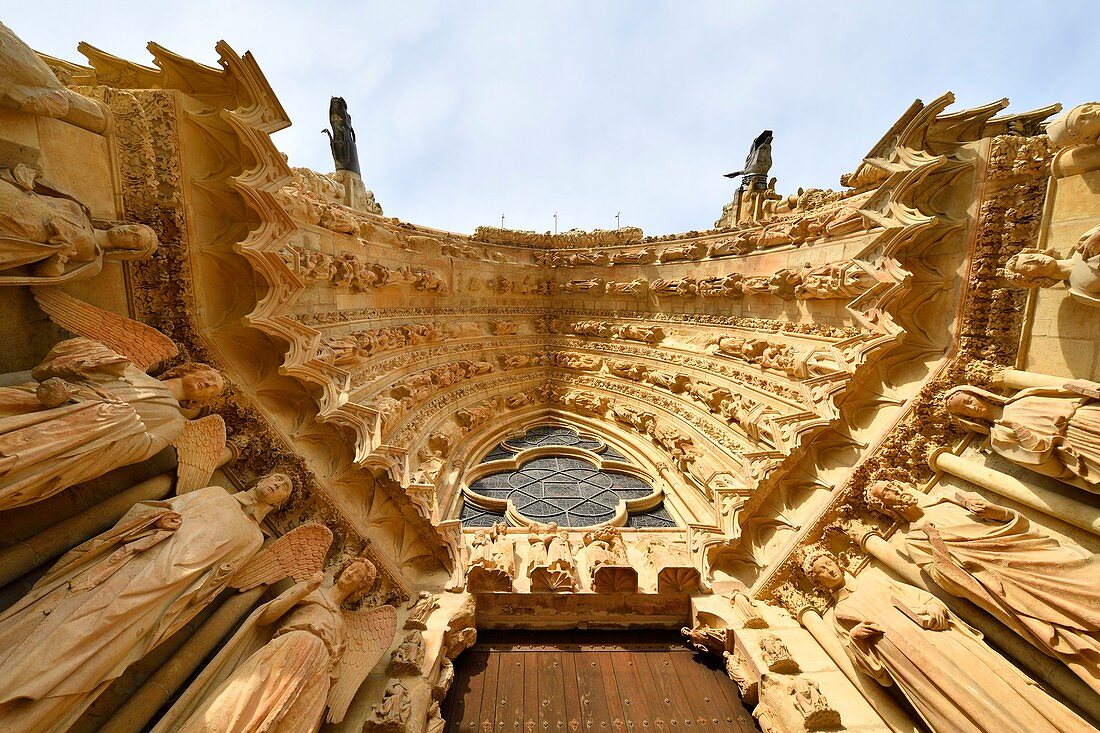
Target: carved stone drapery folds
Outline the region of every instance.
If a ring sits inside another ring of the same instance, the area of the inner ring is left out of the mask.
[[[1095,690],[1100,691],[1100,590],[1094,580],[1100,575],[1100,561],[1097,557],[1067,546],[1034,527],[1027,518],[1015,510],[993,504],[974,494],[957,493],[952,497],[935,498],[919,495],[897,483],[877,482],[868,489],[869,500],[910,525],[903,544],[908,557],[945,590],[977,604],[1042,651],[1060,659]]]
[[[892,580],[867,577],[848,578],[829,554],[820,551],[806,558],[805,573],[833,596],[836,632],[856,666],[883,685],[896,685],[932,729],[977,733],[1016,731],[1023,733],[1087,731],[1093,727],[1040,689],[1008,662],[983,643],[982,636],[951,613],[945,605],[929,593]],[[1011,708],[1003,704],[1003,700],[1013,700]]]

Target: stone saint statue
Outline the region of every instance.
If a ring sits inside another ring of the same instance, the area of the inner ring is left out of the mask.
[[[203,364],[189,363],[165,372],[158,379],[150,376],[132,360],[99,342],[76,337],[56,344],[31,374],[36,381],[13,387],[0,387],[0,511],[41,501],[79,482],[92,479],[118,467],[146,460],[172,443],[182,447],[198,446],[206,456],[204,478],[208,478],[225,443],[224,423],[218,415],[191,422],[183,415],[181,404],[196,403],[213,398],[223,390],[224,382],[219,372]],[[190,464],[183,449],[180,456],[181,478]],[[196,486],[179,487],[178,494]],[[198,443],[190,439],[206,434]]]
[[[738,176],[758,176],[765,179],[772,165],[771,145],[773,138],[773,132],[765,129],[753,142],[746,160],[744,169],[726,174],[726,178],[734,178]]]
[[[921,496],[894,482],[878,481],[868,488],[868,501],[910,524],[904,546],[906,554],[940,586],[952,594],[972,601],[1044,652],[1061,660],[1100,694],[1100,582],[1100,558],[1080,550],[1073,550],[1031,526],[1027,518],[1014,510],[989,503],[977,494],[956,493],[954,498]]]
[[[1077,379],[1059,388],[1043,387],[1023,389],[1011,397],[1003,397],[973,386],[961,386],[949,391],[946,397],[947,410],[958,424],[972,431],[989,435],[992,449],[1009,460],[1046,475],[1063,480],[1090,491],[1100,492],[1100,384]]]
[[[407,688],[397,679],[391,678],[381,701],[373,706],[372,711],[365,724],[364,730],[400,730],[406,725],[411,714],[412,705]]]
[[[1094,728],[1050,696],[984,643],[982,635],[957,618],[938,599],[923,590],[884,578],[846,576],[831,554],[821,550],[808,554],[802,569],[815,584],[832,595],[835,603],[832,613],[836,631],[856,666],[884,686],[896,685],[932,731],[939,733],[1086,733]]]
[[[152,733],[306,733],[319,730],[327,707],[327,722],[341,722],[355,693],[391,641],[396,629],[396,611],[391,605],[354,612],[343,610],[343,601],[374,583],[377,573],[372,563],[359,557],[345,567],[333,585],[322,589],[322,573],[296,584],[270,602],[257,609],[155,728]]]
[[[1064,281],[1075,301],[1094,307],[1100,307],[1100,227],[1096,227],[1084,233],[1069,259],[1060,259],[1052,252],[1026,249],[1010,258],[1004,268],[1005,279],[1012,285],[1022,288],[1051,288]]]
[[[347,105],[344,99],[340,97],[332,97],[330,101],[329,115],[331,130],[326,129],[322,131],[329,136],[331,150],[336,170],[341,171],[350,171],[360,176],[360,171],[355,134],[351,124],[351,116],[347,110]]]
[[[99,273],[106,260],[131,260],[146,257],[156,249],[159,240],[152,229],[142,224],[121,224],[105,229],[94,228],[89,210],[73,197],[54,189],[38,180],[38,171],[19,164],[14,169],[0,168],[0,285],[50,285],[92,277]]]
[[[24,598],[0,614],[0,720],[6,733],[60,733],[66,730],[110,683],[128,667],[182,627],[228,586],[238,570],[260,549],[263,539],[259,524],[270,511],[288,499],[293,485],[284,474],[269,474],[248,491],[232,494],[214,485],[167,500],[137,503],[114,527],[64,555]]]

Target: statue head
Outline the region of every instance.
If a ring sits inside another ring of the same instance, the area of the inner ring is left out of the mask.
[[[983,434],[988,434],[1001,408],[1005,403],[1005,399],[985,390],[964,384],[951,390],[946,394],[945,406],[953,421],[966,429]]]
[[[274,472],[261,477],[249,490],[257,503],[262,504],[270,508],[276,508],[286,502],[290,497],[293,487],[293,483],[290,477],[284,473]]]
[[[844,572],[835,558],[831,553],[823,549],[819,549],[809,553],[803,561],[802,568],[807,577],[818,587],[831,592],[842,588],[845,582]]]
[[[1021,288],[1039,288],[1052,287],[1067,278],[1060,268],[1059,262],[1052,253],[1031,249],[1026,249],[1010,257],[1004,267],[1003,274],[1005,278],[1011,285]]]
[[[1060,148],[1089,145],[1096,145],[1100,138],[1100,103],[1092,102],[1079,105],[1050,121],[1046,128],[1047,134],[1055,145]]]
[[[137,259],[150,255],[158,248],[158,237],[152,228],[142,224],[122,224],[113,227],[105,232],[106,243],[104,247],[110,257],[117,259]]]
[[[178,379],[180,383],[180,401],[198,403],[210,401],[222,393],[225,387],[225,382],[221,373],[216,369],[204,363],[198,362],[188,362],[169,369],[158,377],[163,381]]]
[[[896,481],[876,481],[869,486],[866,492],[867,501],[872,508],[881,510],[889,514],[908,520],[915,518],[915,510],[919,510],[917,497],[908,488]]]
[[[342,570],[336,581],[336,587],[345,598],[358,591],[369,588],[377,578],[377,569],[374,564],[365,558],[359,557],[351,560]]]

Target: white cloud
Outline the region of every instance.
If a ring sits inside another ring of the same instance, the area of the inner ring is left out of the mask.
[[[732,194],[733,184],[720,174],[739,168],[752,138],[767,126],[775,131],[774,170],[781,191],[835,185],[914,98],[932,99],[950,88],[963,107],[1009,96],[1018,111],[1060,101],[1070,106],[1095,97],[1100,52],[1086,35],[1092,4],[1060,2],[1057,12],[1039,12],[1032,3],[879,2],[751,4],[730,2],[613,0],[506,3],[197,1],[179,4],[57,2],[8,8],[4,21],[34,48],[78,61],[74,46],[79,39],[139,63],[148,63],[148,39],[204,63],[214,64],[213,43],[224,37],[238,52],[253,51],[295,124],[275,139],[295,164],[327,170],[331,165],[324,135],[329,95],[347,98],[359,140],[364,177],[391,216],[464,232],[507,216],[508,226],[547,230],[557,210],[561,227],[613,227],[615,212],[652,234],[707,228]]]

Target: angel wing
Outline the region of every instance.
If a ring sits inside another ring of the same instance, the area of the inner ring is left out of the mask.
[[[178,457],[176,494],[180,495],[209,485],[210,477],[217,466],[226,442],[226,425],[221,415],[211,415],[197,420],[190,420],[185,423],[183,432],[174,442]]]
[[[370,672],[391,644],[397,631],[397,611],[392,605],[384,606],[353,612],[344,612],[347,648],[340,661],[339,674],[329,690],[327,722],[338,723],[342,721],[354,696]]]
[[[298,526],[277,539],[252,559],[237,572],[229,584],[241,591],[247,591],[260,585],[271,584],[290,576],[297,582],[305,580],[323,569],[324,561],[333,540],[332,531],[322,524],[309,523]]]
[[[31,287],[32,292],[41,309],[58,325],[74,334],[98,341],[130,359],[134,366],[146,371],[156,363],[175,357],[178,353],[178,349],[171,339],[150,326],[88,304],[55,288]]]

